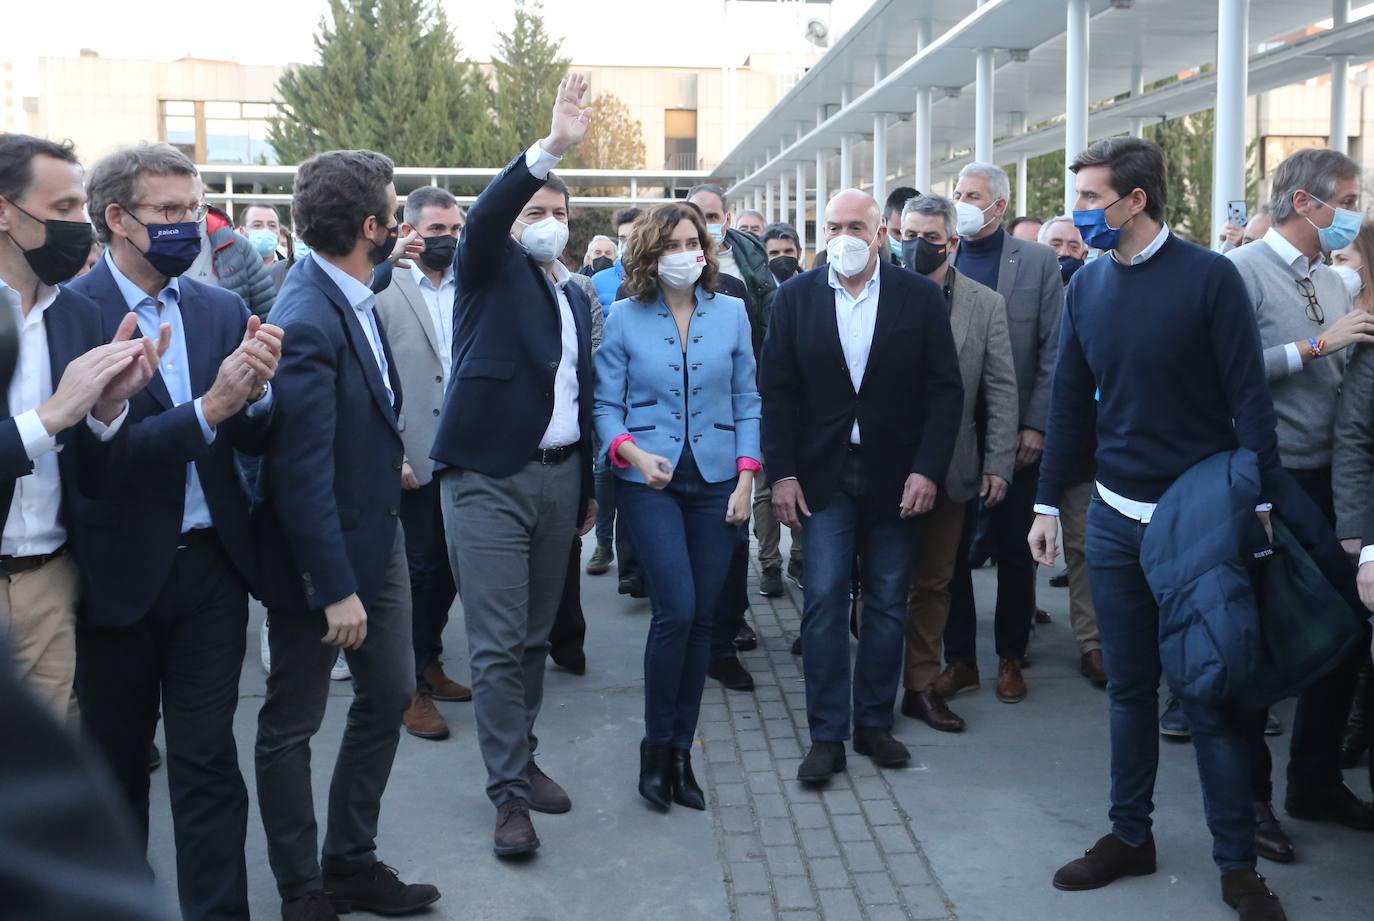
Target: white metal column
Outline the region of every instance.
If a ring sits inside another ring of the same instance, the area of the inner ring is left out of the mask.
[[[1087,0],[1068,0],[1066,46],[1066,94],[1065,147],[1066,161],[1064,211],[1070,213],[1076,198],[1074,175],[1066,169],[1087,145],[1089,33],[1089,13]]]
[[[775,215],[774,188],[774,182],[768,181],[765,187],[765,208],[764,212],[767,223],[773,223],[776,219]]]
[[[787,172],[784,170],[779,173],[779,193],[778,212],[776,217],[769,216],[769,224],[778,221],[787,221],[789,217],[789,181]]]
[[[1227,219],[1226,203],[1231,200],[1240,200],[1245,198],[1245,105],[1247,97],[1248,20],[1249,0],[1218,0],[1217,91],[1214,144],[1214,161],[1212,222],[1208,238],[1217,247],[1218,236]]]
[[[1016,165],[1015,210],[1016,217],[1025,217],[1028,213],[1028,197],[1027,192],[1028,156],[1023,154],[1017,157]],[[1021,135],[1025,133],[1027,128],[1027,117],[1025,112],[1014,112],[1012,116],[1012,131],[1014,135]]]
[[[853,188],[852,138],[849,134],[842,134],[840,140],[840,168],[839,185],[841,189]]]
[[[817,254],[823,249],[825,240],[824,226],[825,216],[825,210],[828,200],[827,181],[828,157],[824,151],[818,151],[816,155],[816,185],[815,200],[816,204],[815,235],[815,244]]]
[[[932,89],[928,87],[918,87],[916,91],[913,123],[915,134],[914,160],[914,188],[923,193],[930,193],[931,123]],[[916,38],[918,54],[925,50],[931,41],[932,31],[931,22],[927,19],[922,19],[916,23]]]
[[[1341,153],[1348,153],[1347,106],[1350,56],[1344,55],[1336,55],[1331,57],[1332,72],[1331,77],[1331,104],[1329,138],[1328,147]],[[1338,28],[1349,24],[1350,0],[1333,0],[1333,27]]]
[[[1131,95],[1133,99],[1144,94],[1144,69],[1142,64],[1136,64],[1132,71],[1132,84]],[[1131,136],[1138,138],[1143,138],[1144,134],[1145,118],[1136,117],[1131,119]]]
[[[887,177],[887,123],[886,116],[882,114],[874,115],[873,156],[873,172],[874,176],[872,193],[881,206],[887,197],[886,185]]]
[[[796,164],[795,183],[795,219],[792,223],[798,234],[799,246],[799,252],[805,253],[807,236],[806,229],[807,204],[806,189],[806,175],[807,165],[801,161]]]
[[[982,49],[977,52],[976,61],[975,128],[975,159],[981,162],[991,163],[993,160],[994,74],[995,52],[990,49]],[[1087,0],[1077,0],[1085,4]]]
[[[762,192],[760,188],[755,186],[752,191],[752,210],[762,212]]]

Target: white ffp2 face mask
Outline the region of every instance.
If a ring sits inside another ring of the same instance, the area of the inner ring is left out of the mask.
[[[705,253],[700,250],[686,250],[660,256],[658,263],[658,278],[665,286],[675,289],[684,289],[692,287],[701,276],[705,265]]]
[[[1356,299],[1363,290],[1364,284],[1359,271],[1347,265],[1338,265],[1331,268],[1341,279],[1352,300]]]
[[[992,221],[986,217],[986,212],[995,206],[995,202],[986,209],[981,209],[970,203],[961,201],[956,203],[957,221],[957,232],[960,237],[965,238],[974,236],[983,230]]]
[[[568,225],[554,217],[549,217],[532,224],[516,219],[526,227],[520,241],[532,258],[540,265],[546,265],[553,262],[561,255],[567,244],[569,236]]]
[[[871,256],[872,240],[866,242],[859,238],[846,234],[841,234],[829,240],[826,247],[828,264],[833,265],[840,276],[851,277],[860,273],[867,267]],[[874,241],[878,237],[875,231]]]

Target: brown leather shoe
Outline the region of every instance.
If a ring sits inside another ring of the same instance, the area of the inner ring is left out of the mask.
[[[1105,672],[1103,653],[1099,648],[1082,654],[1080,658],[1080,673],[1096,687],[1105,688],[1108,682],[1108,678]]]
[[[571,800],[565,790],[542,771],[532,759],[527,763],[526,774],[532,790],[528,803],[530,809],[538,812],[550,814],[560,814],[568,812],[571,808]]]
[[[931,686],[931,690],[942,698],[947,700],[964,693],[975,691],[981,687],[980,677],[976,665],[961,663],[952,663],[947,665]]]
[[[446,739],[450,734],[449,728],[444,718],[435,705],[431,696],[426,693],[418,692],[412,696],[411,704],[403,714],[403,723],[408,733],[421,738],[435,740]]]
[[[1268,887],[1263,877],[1251,868],[1223,872],[1221,878],[1222,897],[1227,904],[1236,910],[1241,921],[1286,921],[1286,915],[1277,897]]]
[[[1283,831],[1271,804],[1266,802],[1257,802],[1253,804],[1256,823],[1254,834],[1254,845],[1258,855],[1274,862],[1290,863],[1295,860],[1295,850],[1287,834]]]
[[[1303,787],[1290,782],[1288,786],[1285,801],[1285,812],[1292,818],[1315,821],[1326,821],[1363,831],[1374,831],[1374,806],[1363,801],[1344,783],[1318,788]]]
[[[923,721],[933,729],[944,732],[959,732],[965,729],[965,721],[950,710],[943,699],[931,689],[923,692],[909,690],[904,693],[901,706],[901,713],[910,718]]]
[[[505,802],[498,806],[494,836],[494,851],[496,856],[509,858],[531,854],[540,847],[540,842],[530,819],[529,806],[526,800],[517,798]]]
[[[471,689],[450,678],[445,674],[441,663],[435,662],[425,668],[422,673],[424,679],[432,689],[432,695],[435,700],[467,702],[473,698]]]
[[[1113,834],[1108,834],[1102,838],[1081,857],[1059,868],[1053,879],[1054,888],[1066,891],[1082,891],[1100,888],[1127,876],[1141,876],[1153,874],[1156,869],[1156,853],[1152,836],[1143,846],[1134,847],[1127,844]]]
[[[1021,667],[1017,661],[1005,658],[1000,660],[996,694],[998,701],[1005,703],[1017,703],[1025,699],[1027,692],[1026,684],[1021,673]]]

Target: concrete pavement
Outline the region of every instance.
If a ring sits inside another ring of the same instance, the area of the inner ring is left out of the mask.
[[[821,794],[797,786],[794,773],[807,741],[800,663],[787,653],[799,616],[790,597],[771,601],[751,593],[762,648],[743,657],[760,685],[754,694],[726,692],[709,680],[695,761],[712,805],[706,814],[676,807],[667,817],[654,812],[636,795],[637,749],[642,730],[642,655],[649,603],[616,595],[612,575],[582,578],[589,666],[583,678],[550,667],[539,726],[541,767],[567,787],[575,803],[571,814],[534,817],[544,847],[529,863],[501,864],[491,854],[492,809],[486,799],[470,704],[440,703],[455,733],[445,742],[429,742],[404,735],[382,812],[379,854],[408,880],[438,884],[444,897],[425,918],[473,921],[637,921],[654,918],[807,921],[959,919],[963,921],[1235,918],[1219,899],[1190,746],[1164,743],[1156,799],[1160,872],[1091,893],[1061,894],[1048,884],[1054,870],[1106,832],[1106,696],[1081,679],[1067,620],[1067,591],[1040,586],[1040,602],[1055,619],[1033,639],[1028,700],[1013,707],[996,702],[990,616],[979,620],[984,689],[952,703],[970,725],[962,735],[940,734],[898,715],[895,733],[913,748],[911,768],[880,773],[864,758],[850,754],[849,772]],[[1301,861],[1290,867],[1261,865],[1294,921],[1368,919],[1374,902],[1374,836],[1288,821]],[[254,608],[236,726],[245,778],[253,796],[252,747],[265,680],[256,653],[262,610]],[[248,866],[253,917],[268,921],[280,917],[255,799],[249,821]],[[328,780],[351,692],[337,682],[314,751],[316,813],[323,819]],[[171,905],[176,876],[164,769],[154,774],[151,861]],[[449,673],[466,679],[461,615],[457,610],[446,636]],[[980,607],[990,613],[995,582],[990,570],[975,575]],[[1287,735],[1272,740],[1280,799]],[[1366,799],[1371,793],[1363,766],[1346,779]]]

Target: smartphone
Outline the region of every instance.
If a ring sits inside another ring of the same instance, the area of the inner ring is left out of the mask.
[[[1248,212],[1245,200],[1233,200],[1227,202],[1227,217],[1229,221],[1237,226],[1244,227],[1248,222]]]

